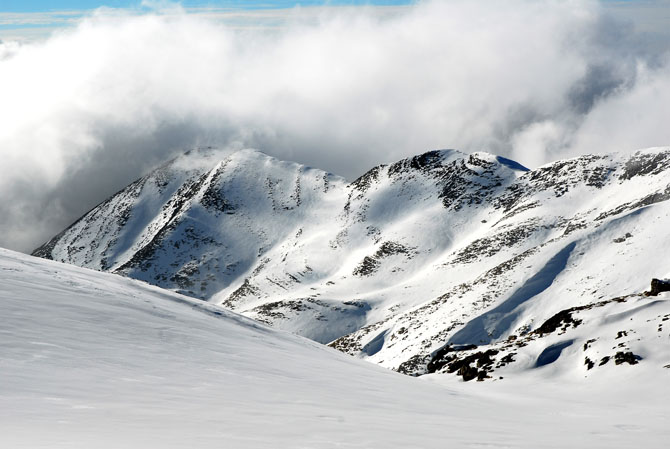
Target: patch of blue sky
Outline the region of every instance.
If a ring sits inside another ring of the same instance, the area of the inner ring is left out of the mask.
[[[51,22],[49,23],[20,23],[16,24],[14,23],[10,24],[6,24],[0,23],[0,30],[11,30],[32,29],[40,29],[38,28],[46,29],[50,29],[58,25],[62,25],[61,23]]]
[[[276,0],[184,0],[174,3],[179,3],[185,8],[197,8],[208,7],[220,9],[248,10],[289,8],[297,6],[319,6],[328,5],[337,6],[346,5],[350,6],[361,5],[402,5],[415,3],[411,0],[304,0],[298,1]],[[131,1],[125,0],[109,0],[105,1],[95,0],[62,0],[58,1],[40,0],[1,0],[0,5],[0,12],[7,12],[22,13],[75,10],[89,10],[98,8],[103,6],[113,8],[140,8],[142,2],[138,0]]]

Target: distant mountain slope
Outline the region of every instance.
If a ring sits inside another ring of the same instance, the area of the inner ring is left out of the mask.
[[[670,393],[667,376],[659,375],[651,364],[614,369],[614,361],[600,369],[599,375],[585,384],[558,381],[550,365],[534,370],[520,382],[489,382],[474,390],[467,383],[451,382],[448,388],[434,382],[454,379],[434,376],[414,379],[368,364],[288,333],[279,332],[221,308],[128,279],[0,250],[0,399],[0,446],[10,448],[218,448],[361,447],[378,448],[509,447],[534,448],[587,447],[606,448],[661,447],[670,437],[666,414]],[[656,345],[668,357],[668,344]],[[670,294],[658,299],[668,303]]]
[[[119,273],[223,305],[246,315],[408,374],[420,374],[435,370],[448,347],[496,347],[511,338],[529,336],[558,312],[644,291],[652,277],[670,276],[666,252],[670,245],[670,171],[670,148],[654,148],[627,155],[584,156],[556,162],[531,171],[516,162],[484,153],[464,154],[452,150],[434,151],[372,169],[349,185],[341,178],[296,164],[283,162],[251,150],[224,156],[215,150],[193,151],[152,172],[109,199],[38,250],[34,254],[91,268]],[[501,363],[505,351],[491,356],[496,375],[515,370],[520,362]],[[524,347],[532,358],[554,343],[551,337]],[[582,339],[606,338],[597,323]],[[612,303],[613,310],[633,304],[628,301]],[[587,374],[583,359],[573,363]]]

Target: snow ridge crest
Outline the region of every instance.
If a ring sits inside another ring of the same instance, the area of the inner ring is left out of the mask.
[[[610,310],[626,301],[584,309],[588,305],[644,291],[652,277],[668,277],[670,268],[663,265],[664,249],[670,247],[668,215],[670,148],[661,147],[625,154],[586,155],[556,162],[531,170],[514,161],[482,152],[467,154],[452,150],[436,150],[373,168],[351,183],[324,171],[276,159],[252,149],[232,153],[210,148],[191,151],[161,166],[108,199],[36,251],[35,255],[94,269],[113,272],[225,306],[250,317],[409,374],[464,368],[453,364],[478,352],[471,348],[458,357],[444,348],[485,345],[499,352],[482,358],[483,367],[494,358],[502,370],[521,348],[499,346],[512,337],[521,341],[557,313],[568,310],[586,324],[586,310]],[[560,343],[537,338],[523,343],[539,351],[542,345]]]

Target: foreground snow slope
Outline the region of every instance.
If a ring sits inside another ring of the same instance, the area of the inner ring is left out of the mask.
[[[193,151],[165,164],[110,198],[34,253],[40,256],[100,270],[115,272],[224,305],[242,314],[408,374],[423,374],[435,367],[434,354],[449,344],[495,346],[491,361],[497,367],[510,352],[520,354],[500,372],[528,367],[520,359],[536,357],[557,340],[557,332],[526,348],[527,355],[500,350],[504,341],[533,332],[559,312],[644,291],[653,277],[670,276],[667,252],[670,246],[670,148],[652,148],[632,154],[587,155],[528,170],[519,164],[487,153],[464,154],[453,150],[433,151],[372,169],[350,184],[334,175],[248,150],[228,155],[214,150]],[[613,340],[621,329],[600,329],[598,314],[631,307],[634,301],[592,310],[572,349],[592,339]],[[586,372],[584,357],[572,359],[565,373],[581,379]]]
[[[0,250],[0,447],[17,448],[279,448],[302,448],[587,447],[662,447],[670,437],[668,375],[629,367],[612,371],[591,385],[553,382],[551,371],[539,369],[526,383],[492,382],[475,389],[462,382],[447,387],[435,383],[448,378],[433,376],[411,378],[347,356],[303,338],[275,330],[214,306],[124,278]]]

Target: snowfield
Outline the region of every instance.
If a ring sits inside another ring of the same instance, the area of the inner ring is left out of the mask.
[[[666,447],[670,437],[670,370],[660,365],[670,363],[669,343],[670,321],[654,322],[654,331],[638,331],[639,346],[633,349],[645,358],[635,365],[609,363],[590,370],[572,365],[573,376],[561,376],[553,363],[525,370],[523,375],[510,380],[465,383],[453,376],[428,375],[417,378],[401,375],[291,334],[273,329],[216,306],[122,277],[0,250],[0,448],[465,448]],[[653,298],[639,297],[598,307],[598,328],[613,332],[623,321],[652,319],[668,311],[668,292]],[[560,357],[572,357],[583,348],[568,347]]]
[[[567,380],[604,376],[612,367],[651,366],[662,376],[667,370],[668,306],[642,295],[652,279],[670,276],[667,254],[670,238],[670,147],[657,147],[626,154],[585,155],[529,170],[519,163],[487,153],[466,154],[453,150],[431,151],[387,165],[376,166],[351,183],[324,171],[276,159],[249,149],[230,154],[216,149],[196,149],[168,162],[108,199],[35,251],[35,255],[98,270],[112,272],[218,304],[243,315],[311,339],[363,359],[413,376],[436,372],[465,379],[506,380],[532,370],[540,360]]]

